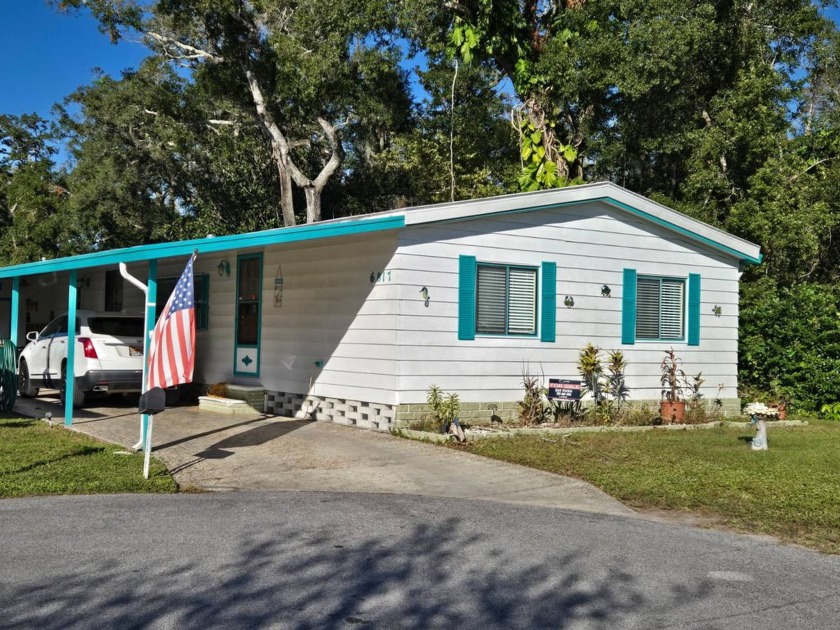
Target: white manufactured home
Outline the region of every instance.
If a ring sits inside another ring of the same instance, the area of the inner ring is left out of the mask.
[[[124,261],[133,275],[157,287],[157,302],[162,305],[192,251],[199,250],[195,264],[197,313],[196,382],[208,385],[222,381],[251,386],[264,393],[264,411],[386,430],[419,412],[431,384],[459,394],[467,417],[489,419],[491,403],[511,412],[522,395],[523,371],[547,378],[576,379],[579,349],[590,342],[606,350],[619,349],[626,355],[631,400],[658,401],[660,394],[659,368],[663,351],[673,346],[689,374],[703,372],[706,399],[720,395],[728,409],[737,409],[738,287],[742,266],[761,262],[759,247],[607,182],[568,188],[406,209],[255,233],[141,246],[1,268],[0,329],[19,344],[56,314],[76,308],[143,312],[144,294],[122,280],[116,265]]]

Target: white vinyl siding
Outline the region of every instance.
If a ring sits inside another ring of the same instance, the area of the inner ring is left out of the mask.
[[[685,323],[685,279],[639,277],[637,283],[637,304],[636,337],[641,340],[652,340],[675,341],[684,339]]]
[[[479,264],[477,270],[477,305],[476,332],[480,334],[503,335],[536,335],[536,305],[537,273],[535,268],[526,268]]]

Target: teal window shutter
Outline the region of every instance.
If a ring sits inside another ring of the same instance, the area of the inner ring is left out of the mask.
[[[543,342],[554,342],[556,335],[556,263],[543,261],[542,264],[542,284],[541,319],[540,340]]]
[[[637,286],[637,274],[635,269],[625,268],[623,274],[622,313],[622,344],[635,344],[636,320]]]
[[[459,260],[459,286],[458,321],[458,340],[474,340],[476,327],[476,258],[472,256],[460,255]]]
[[[700,312],[701,290],[701,276],[698,274],[689,274],[688,289],[688,330],[687,341],[689,346],[698,346],[700,342]]]

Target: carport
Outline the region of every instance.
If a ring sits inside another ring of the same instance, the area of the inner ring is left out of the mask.
[[[216,236],[173,242],[151,244],[33,262],[0,268],[0,282],[10,281],[8,330],[10,339],[18,346],[26,334],[21,335],[21,300],[22,288],[39,277],[61,278],[52,285],[52,291],[66,292],[66,310],[69,322],[76,319],[80,279],[90,270],[114,269],[122,263],[147,266],[148,297],[145,303],[146,326],[147,332],[144,342],[144,355],[148,357],[149,332],[154,328],[157,300],[158,264],[184,260],[197,251],[198,257],[227,252],[247,252],[273,245],[333,237],[354,233],[393,229],[397,223],[402,224],[401,218],[386,217],[368,220],[355,221],[349,225],[340,221],[268,230],[240,235]],[[68,326],[64,414],[64,425],[71,426],[73,422],[73,394],[75,386],[75,326]]]

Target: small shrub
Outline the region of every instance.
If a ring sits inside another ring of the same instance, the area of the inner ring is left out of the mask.
[[[621,351],[615,350],[609,352],[606,373],[600,357],[600,348],[588,343],[580,352],[579,356],[578,369],[582,379],[582,395],[592,394],[594,401],[594,405],[586,407],[583,412],[586,419],[594,424],[605,424],[618,421],[623,405],[629,396],[629,388],[626,384],[626,373],[627,363],[625,357]]]
[[[840,421],[840,402],[834,402],[836,403],[826,404],[822,405],[820,409],[820,417],[826,420],[833,421]]]
[[[435,383],[429,387],[427,394],[427,404],[431,409],[433,416],[432,418],[425,418],[410,424],[411,429],[440,431],[460,415],[460,400],[458,394],[443,392]]]
[[[519,415],[520,419],[525,426],[540,424],[547,421],[552,416],[551,408],[546,399],[546,391],[538,377],[532,376],[526,370],[523,374],[523,379],[522,384],[525,390],[523,398],[519,403]]]
[[[651,408],[649,404],[644,404],[639,407],[627,406],[623,408],[621,412],[617,414],[615,419],[616,423],[625,426],[651,426],[661,424],[660,410]]]
[[[666,351],[661,363],[661,382],[662,388],[661,395],[663,401],[672,402],[678,402],[684,400],[684,389],[687,378],[685,372],[680,368],[681,360],[677,357],[673,347]]]
[[[592,394],[595,401],[596,405],[602,401],[604,397],[602,380],[603,368],[600,357],[600,348],[590,343],[585,346],[580,352],[579,356],[578,369],[582,379],[582,395]]]
[[[613,350],[608,353],[607,374],[604,388],[607,394],[615,404],[616,412],[620,411],[623,403],[626,401],[629,395],[629,386],[627,388],[625,374],[627,365],[626,360],[623,354],[620,350]]]
[[[551,414],[555,422],[560,422],[567,421],[570,423],[580,422],[584,416],[584,411],[580,400],[556,400],[549,402],[551,410]]]

